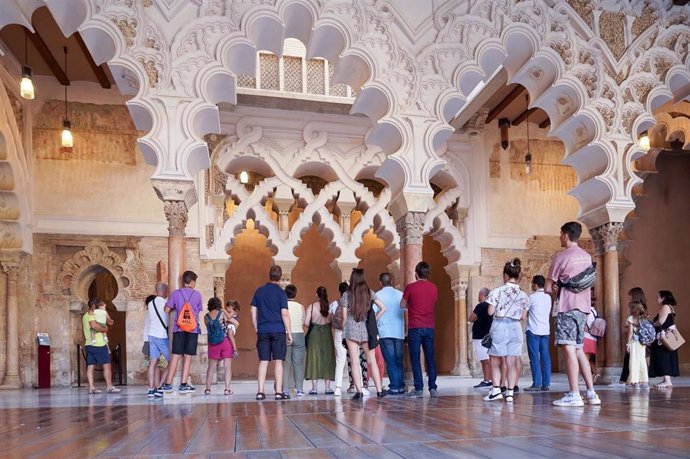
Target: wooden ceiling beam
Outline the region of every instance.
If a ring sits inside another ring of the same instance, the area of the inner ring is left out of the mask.
[[[70,85],[70,81],[64,71],[53,56],[43,38],[37,32],[34,33],[27,32],[30,40],[35,47],[54,75],[62,85]]]
[[[83,53],[91,68],[102,88],[107,89],[111,89],[111,83],[107,75],[104,70],[103,65],[98,66],[93,59],[84,41],[79,32],[75,32],[75,37],[78,44]]]
[[[517,126],[519,125],[523,122],[537,110],[536,106],[533,108],[529,109],[522,112],[519,116],[514,119],[511,123],[512,126]]]
[[[548,117],[547,119],[543,121],[543,122],[539,124],[539,128],[544,129],[550,126],[550,120]]]
[[[488,124],[499,116],[503,110],[505,110],[522,92],[524,88],[522,86],[518,85],[495,107],[490,111],[488,115],[485,123]]]

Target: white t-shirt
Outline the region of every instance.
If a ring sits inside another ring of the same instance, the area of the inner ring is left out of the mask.
[[[147,319],[148,331],[148,335],[158,338],[168,338],[168,333],[163,325],[168,325],[168,315],[164,310],[167,300],[164,298],[158,296],[148,303]],[[158,316],[160,314],[160,320]],[[156,313],[158,310],[158,315]],[[161,322],[162,319],[163,324]]]
[[[494,318],[508,318],[517,320],[521,319],[523,311],[528,307],[528,297],[520,288],[516,283],[508,282],[503,285],[495,288],[488,295],[486,302],[495,306]]]
[[[551,312],[551,297],[545,293],[543,289],[539,289],[529,296],[528,314],[526,330],[538,336],[545,336],[550,334],[550,321],[549,323]]]
[[[305,312],[303,305],[293,300],[288,300],[288,310],[290,318],[290,323],[291,333],[304,333],[303,325]]]

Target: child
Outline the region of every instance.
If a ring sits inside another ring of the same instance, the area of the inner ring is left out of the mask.
[[[225,309],[226,317],[230,318],[226,323],[226,328],[228,337],[230,340],[234,349],[233,358],[237,357],[239,353],[235,337],[239,323],[238,319],[239,317],[240,303],[236,300],[229,300],[226,304]]]
[[[629,303],[630,315],[626,320],[626,324],[628,328],[626,349],[630,354],[629,374],[627,382],[628,388],[643,389],[649,389],[648,380],[648,371],[645,358],[646,346],[639,342],[638,332],[639,326],[641,320],[647,319],[647,313],[641,302],[634,301]]]
[[[100,326],[105,327],[112,322],[106,310],[106,306],[105,302],[100,302],[94,311],[95,320]],[[95,333],[100,333],[92,329],[92,345],[96,344]],[[107,345],[108,339],[106,332],[102,332],[104,341]]]

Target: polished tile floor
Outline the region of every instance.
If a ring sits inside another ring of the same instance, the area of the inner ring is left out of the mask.
[[[280,402],[254,400],[255,383],[234,383],[235,395],[228,397],[221,395],[176,395],[153,401],[146,400],[144,387],[130,385],[119,395],[88,395],[85,389],[24,390],[0,392],[0,457],[101,458],[128,457],[334,458],[404,458],[489,457],[493,458],[592,457],[655,458],[690,457],[690,379],[680,378],[673,389],[632,392],[622,389],[600,388],[601,407],[557,408],[550,404],[565,388],[563,377],[558,375],[550,393],[520,394],[511,406],[502,402],[483,402],[479,391],[472,389],[473,380],[450,377],[441,378],[439,384],[441,395],[438,399],[394,397],[353,402],[348,395],[340,400],[320,395]]]

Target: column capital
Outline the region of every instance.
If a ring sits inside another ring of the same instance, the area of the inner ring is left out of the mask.
[[[598,255],[602,254],[606,252],[616,251],[618,247],[618,239],[623,229],[623,223],[617,222],[610,222],[594,228],[589,231],[593,239],[595,246],[595,253]]]
[[[154,189],[159,199],[164,202],[173,201],[181,201],[185,203],[186,209],[190,209],[197,201],[197,195],[195,185],[193,181],[183,180],[152,179],[151,181]]]
[[[400,236],[401,243],[406,244],[417,244],[421,245],[423,241],[425,213],[419,212],[408,212],[396,221],[396,228]]]
[[[18,280],[18,275],[24,260],[24,255],[21,253],[11,252],[13,253],[4,254],[0,255],[0,265],[4,273],[8,276],[9,280],[14,281]]]
[[[225,276],[213,276],[213,282],[214,296],[218,297],[224,302],[225,289],[226,281]]]
[[[296,261],[280,261],[276,260],[275,264],[281,267],[282,271],[282,276],[278,284],[283,288],[292,283],[291,279],[292,273],[296,265]]]
[[[460,279],[458,280],[454,280],[451,284],[451,288],[454,294],[455,300],[466,300],[467,294],[467,290],[469,283],[468,279]]]
[[[342,262],[338,261],[337,264],[341,274],[341,282],[347,282],[349,283],[352,270],[358,266],[359,262],[354,263],[352,262]]]
[[[185,237],[185,230],[188,218],[188,209],[184,201],[170,201],[166,200],[164,203],[164,210],[166,218],[169,224],[168,228],[169,236]]]

